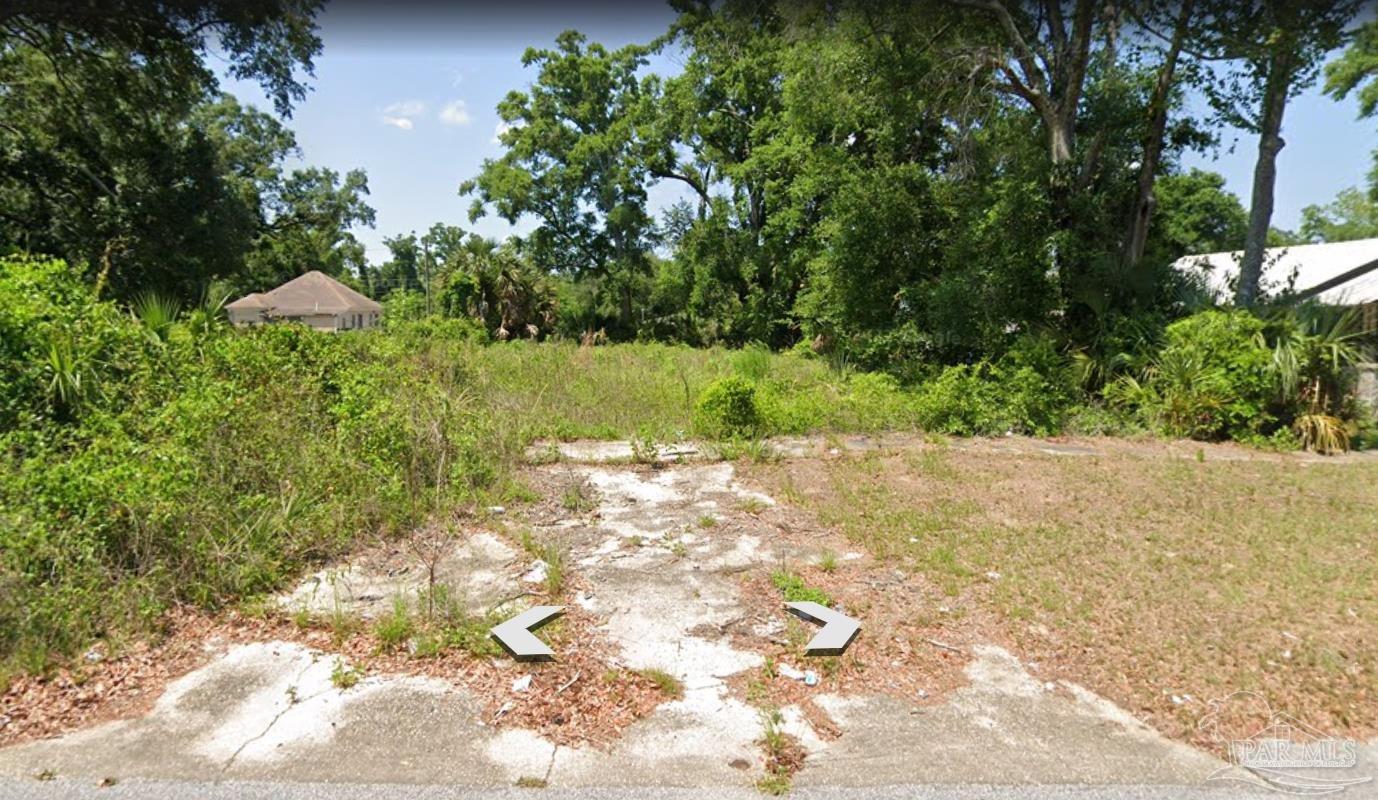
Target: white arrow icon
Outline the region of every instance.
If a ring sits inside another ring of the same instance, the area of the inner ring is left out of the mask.
[[[546,644],[530,633],[563,614],[564,606],[536,606],[490,629],[490,636],[517,661],[544,661],[553,660],[554,653]]]
[[[841,655],[859,633],[860,625],[857,621],[818,603],[810,601],[797,601],[784,604],[789,612],[802,619],[824,625],[806,646],[805,654],[809,656],[829,656]]]

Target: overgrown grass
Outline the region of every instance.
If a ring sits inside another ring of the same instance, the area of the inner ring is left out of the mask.
[[[624,344],[608,347],[581,347],[573,343],[515,342],[499,347],[466,344],[466,357],[478,394],[494,412],[519,418],[524,438],[636,438],[669,443],[695,434],[695,404],[713,382],[734,375],[753,382],[765,432],[777,433],[912,429],[917,421],[912,409],[906,408],[899,387],[862,385],[819,360],[758,350],[750,354],[718,348],[702,349],[660,344]]]
[[[408,323],[346,335],[322,334],[291,325],[236,331],[203,319],[194,324],[149,311],[142,319],[91,294],[78,271],[58,262],[0,261],[0,477],[0,673],[38,670],[102,637],[115,645],[123,635],[148,631],[170,603],[214,608],[278,589],[304,571],[377,537],[408,531],[429,519],[520,497],[510,470],[534,438],[634,438],[640,460],[652,461],[656,445],[700,434],[732,415],[723,454],[769,462],[758,435],[937,429],[966,433],[1053,428],[1069,398],[1042,349],[992,364],[950,368],[920,389],[903,388],[890,376],[839,371],[808,355],[647,344],[583,347],[568,342],[483,344],[463,321]],[[927,541],[945,536],[971,509],[952,503],[894,512]],[[949,573],[954,591],[970,578],[955,542],[922,549],[931,567]],[[554,597],[563,590],[564,564],[558,547],[532,552],[548,564],[546,592]],[[582,486],[561,498],[569,510],[581,513],[590,502]],[[760,514],[766,506],[746,499],[741,510]],[[339,620],[340,636],[353,621]]]

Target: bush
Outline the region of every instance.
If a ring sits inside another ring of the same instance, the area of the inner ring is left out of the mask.
[[[1270,409],[1279,392],[1272,354],[1263,337],[1264,324],[1246,311],[1209,310],[1175,322],[1166,328],[1164,345],[1141,378],[1122,378],[1106,387],[1104,396],[1113,404],[1135,411],[1149,424],[1170,435],[1209,440],[1225,438],[1248,440],[1269,432],[1278,421]]]
[[[1047,436],[1059,433],[1064,429],[1069,411],[1078,399],[1073,372],[1069,361],[1058,353],[1051,341],[1042,338],[1026,337],[997,361],[992,371],[992,379],[997,383],[1008,423],[1015,431],[1040,436]]]
[[[701,434],[714,438],[737,438],[758,435],[761,427],[755,388],[751,383],[734,375],[714,381],[700,395],[695,406],[695,427]]]
[[[999,403],[997,385],[989,378],[990,367],[985,361],[975,365],[959,365],[945,368],[937,377],[919,388],[915,401],[915,413],[918,423],[924,430],[961,436],[984,435],[1003,432],[1007,418]]]
[[[240,597],[276,589],[309,564],[342,552],[360,535],[406,528],[492,483],[502,451],[491,413],[465,401],[468,379],[451,350],[465,345],[438,339],[408,344],[389,334],[331,335],[288,324],[236,331],[173,324],[160,336],[149,336],[143,323],[112,303],[94,299],[78,274],[58,262],[0,261],[0,453],[0,661],[18,661],[21,668],[40,669],[53,654],[71,653],[96,638],[139,627],[173,601],[216,607]]]

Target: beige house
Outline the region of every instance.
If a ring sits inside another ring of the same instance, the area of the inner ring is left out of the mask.
[[[226,305],[230,322],[237,326],[249,326],[284,321],[300,322],[322,332],[372,328],[381,322],[383,310],[381,305],[319,271],[310,271],[268,292],[250,294]]]

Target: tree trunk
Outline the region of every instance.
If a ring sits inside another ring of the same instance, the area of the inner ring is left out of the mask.
[[[1274,205],[1274,192],[1277,172],[1276,163],[1278,153],[1286,145],[1280,133],[1292,77],[1291,53],[1279,53],[1270,59],[1268,77],[1262,99],[1259,152],[1255,167],[1248,227],[1236,294],[1236,305],[1251,306],[1256,303],[1259,293],[1263,257]]]
[[[1049,154],[1051,162],[1055,168],[1065,164],[1071,161],[1074,147],[1073,136],[1073,126],[1060,118],[1054,118],[1048,125]]]
[[[1193,10],[1194,0],[1183,0],[1173,32],[1173,36],[1161,67],[1150,104],[1149,129],[1145,139],[1137,186],[1137,194],[1125,250],[1125,263],[1133,269],[1142,260],[1152,216],[1156,208],[1154,189],[1157,169],[1160,161],[1169,108],[1170,93],[1173,86],[1176,65],[1186,37]]]

